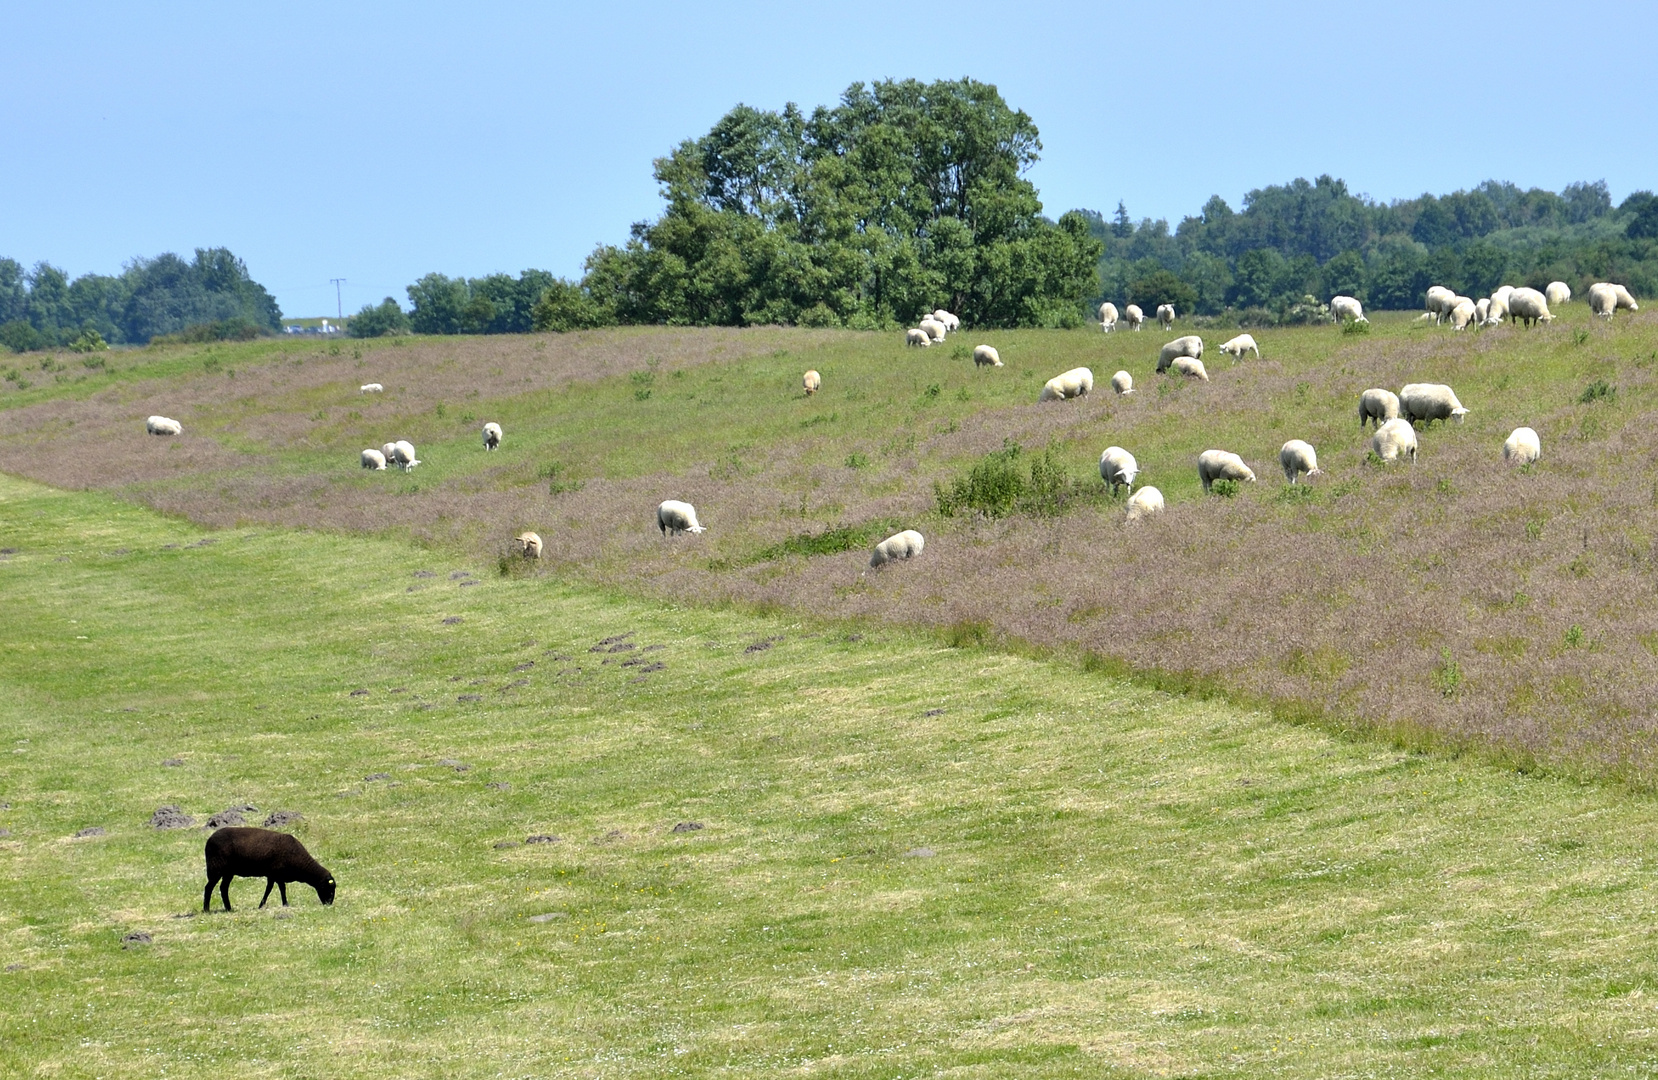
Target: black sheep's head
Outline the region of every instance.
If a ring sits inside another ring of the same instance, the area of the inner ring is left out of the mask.
[[[331,875],[324,884],[320,885],[317,889],[318,894],[322,904],[326,905],[330,905],[334,902],[336,889],[336,884]]]

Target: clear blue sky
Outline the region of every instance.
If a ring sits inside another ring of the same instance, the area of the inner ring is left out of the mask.
[[[1051,215],[1076,206],[1177,220],[1217,192],[1238,208],[1248,189],[1327,172],[1382,201],[1502,179],[1556,190],[1571,181],[1606,179],[1615,200],[1658,183],[1658,4],[1419,4],[1375,5],[1283,4],[939,3],[453,4],[29,4],[11,0],[0,32],[0,255],[108,274],[135,256],[227,245],[293,316],[334,312],[333,277],[343,277],[347,314],[433,270],[470,276],[535,267],[573,276],[596,243],[624,241],[630,223],[660,210],[650,162],[742,101],[757,107],[829,104],[854,80],[972,77],[992,83],[1039,125],[1045,150],[1031,174]]]

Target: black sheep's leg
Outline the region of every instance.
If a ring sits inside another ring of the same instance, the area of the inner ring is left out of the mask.
[[[220,881],[220,888],[223,905],[223,909],[228,912],[232,910],[229,899],[229,888],[234,875],[226,874]]]
[[[210,911],[210,905],[211,897],[215,884],[217,884],[217,879],[210,877],[204,890],[203,907],[203,912],[206,913]]]
[[[276,883],[271,879],[267,879],[267,887],[259,906],[262,909],[265,905]]]
[[[286,895],[286,883],[279,880],[278,885],[282,904],[284,907],[288,906],[288,901]]]

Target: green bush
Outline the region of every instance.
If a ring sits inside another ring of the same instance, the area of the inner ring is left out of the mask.
[[[392,297],[386,297],[379,305],[366,305],[350,320],[346,332],[353,338],[374,338],[408,333],[410,328],[408,317]]]
[[[1040,516],[1061,514],[1077,492],[1078,486],[1065,471],[1056,449],[1051,447],[1039,455],[1028,455],[1017,442],[1006,440],[1002,448],[986,455],[965,476],[957,478],[948,488],[938,482],[934,484],[936,505],[941,514],[949,518],[963,512],[977,512],[991,518],[1000,518],[1016,512]]]

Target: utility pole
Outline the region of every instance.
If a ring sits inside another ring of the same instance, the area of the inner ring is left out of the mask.
[[[343,302],[341,295],[340,287],[348,279],[330,279],[330,281],[336,285],[337,297],[337,315],[343,323]]]

